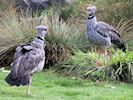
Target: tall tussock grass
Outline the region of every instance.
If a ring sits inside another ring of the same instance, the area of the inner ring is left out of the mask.
[[[38,25],[44,25],[48,26],[48,33],[46,37],[47,44],[46,48],[48,55],[47,54],[48,62],[48,66],[56,63],[61,61],[66,57],[67,57],[69,51],[71,51],[75,49],[81,49],[86,46],[86,48],[88,44],[86,41],[84,34],[81,30],[77,28],[75,24],[71,24],[70,21],[66,22],[62,19],[59,18],[59,13],[52,10],[48,11],[48,13],[41,14],[43,15],[39,17],[38,17],[26,16],[23,12],[18,15],[13,8],[10,12],[6,12],[6,10],[2,15],[1,13],[0,22],[0,36],[1,34],[0,41],[1,55],[5,55],[0,58],[2,61],[0,62],[5,62],[2,60],[4,56],[5,57],[7,58],[5,54],[11,54],[13,50],[10,51],[9,49],[22,43],[26,43],[32,41],[35,36],[35,27]],[[7,51],[9,50],[10,52]]]
[[[58,11],[57,12],[53,12],[53,10],[49,13],[51,14],[47,16],[47,14],[45,17],[46,23],[49,27],[49,33],[51,34],[48,34],[47,40],[52,42],[58,44],[60,43],[65,45],[71,48],[74,47],[75,47],[76,43],[75,45],[74,41],[79,42],[76,40],[80,39],[79,34],[81,37],[82,33],[75,24],[70,23],[70,21],[65,22],[63,19],[60,19],[60,15]]]
[[[97,54],[96,52],[91,52],[85,53],[80,51],[76,51],[65,63],[60,65],[58,70],[60,73],[60,71],[65,75],[73,76],[78,77],[84,78],[85,79],[89,79],[93,81],[114,80],[113,81],[131,82],[132,84],[133,80],[133,52],[131,51],[127,51],[127,53],[123,53],[123,52],[119,50],[116,52],[115,50],[114,53],[110,57],[107,65],[104,65],[104,55],[102,55],[101,60],[103,64],[103,66],[99,66],[99,67],[96,66]]]
[[[12,3],[14,3],[10,1],[12,0],[0,0],[0,11],[4,11],[10,8],[12,8]]]
[[[9,12],[8,10],[2,11],[5,13],[1,13],[0,18],[0,56],[1,54],[0,61],[0,65],[3,66],[9,65],[9,64],[12,60],[12,56],[16,47],[17,46],[22,43],[26,43],[32,40],[35,35],[35,26],[39,24],[37,21],[31,22],[28,17],[27,17],[22,14],[21,13],[21,17],[19,16],[18,15],[14,9],[12,7]]]
[[[10,12],[3,12],[5,13],[1,15],[0,20],[0,36],[1,34],[0,39],[0,46],[4,46],[9,47],[13,45],[27,41],[28,41],[29,38],[31,38],[35,29],[34,29],[36,25],[37,24],[33,23],[32,24],[28,22],[28,19],[27,21],[28,18],[25,18],[25,21],[20,21],[20,19],[17,15],[15,11],[14,10]]]

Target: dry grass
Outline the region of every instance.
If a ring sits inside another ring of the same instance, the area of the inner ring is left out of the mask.
[[[22,43],[25,43],[31,41],[35,36],[35,27],[40,24],[48,26],[48,33],[46,37],[47,44],[46,49],[49,54],[48,55],[48,63],[49,61],[53,64],[54,64],[58,62],[67,57],[69,50],[71,50],[77,48],[83,48],[83,46],[86,46],[79,43],[82,41],[86,41],[85,38],[84,34],[73,24],[67,23],[65,21],[61,20],[59,20],[59,14],[57,11],[56,13],[52,10],[50,10],[48,14],[45,14],[37,18],[34,18],[30,16],[26,16],[22,13],[17,14],[13,8],[10,12],[5,11],[2,15],[1,13],[0,22],[0,47],[2,52],[1,55],[5,55],[0,58],[1,62],[8,61],[6,56],[7,55],[12,55],[13,51],[14,51],[14,47]],[[13,48],[11,51],[10,49],[13,47]],[[86,44],[88,45],[87,42]],[[4,58],[5,56],[6,58]],[[76,42],[77,41],[79,42]],[[11,62],[11,59],[10,60]]]
[[[10,12],[6,11],[2,14],[1,13],[0,22],[0,36],[1,34],[0,41],[0,46],[8,46],[13,45],[26,41],[34,35],[35,34],[31,34],[35,32],[35,26],[39,23],[34,22],[34,23],[29,22],[29,18],[25,17],[22,13],[21,17],[22,18],[19,17],[16,13],[14,9],[13,8]],[[21,22],[21,18],[24,19]]]

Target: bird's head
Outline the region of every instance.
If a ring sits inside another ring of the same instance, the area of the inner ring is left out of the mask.
[[[86,11],[88,15],[89,18],[95,17],[94,16],[96,10],[96,6],[89,6],[88,8],[87,6],[87,11]]]
[[[37,26],[36,29],[38,38],[39,37],[44,37],[46,35],[47,31],[47,26],[39,25],[41,26]]]

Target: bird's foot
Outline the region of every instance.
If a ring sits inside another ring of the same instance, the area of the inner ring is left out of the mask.
[[[102,66],[102,64],[100,60],[99,59],[96,63],[97,66]]]

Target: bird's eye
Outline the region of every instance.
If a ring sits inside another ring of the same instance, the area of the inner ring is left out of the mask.
[[[42,29],[42,31],[47,31],[44,29]]]
[[[88,11],[91,11],[89,8]]]
[[[46,29],[42,29],[42,31],[46,31]]]

